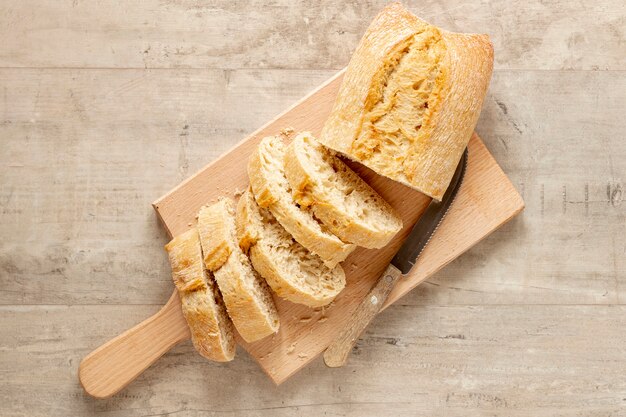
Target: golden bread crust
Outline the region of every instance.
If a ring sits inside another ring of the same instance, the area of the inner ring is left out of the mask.
[[[310,253],[298,243],[292,240],[284,228],[281,233],[272,233],[271,228],[283,228],[279,224],[269,225],[268,220],[272,216],[270,212],[259,207],[249,189],[241,197],[237,206],[238,238],[241,246],[249,248],[249,255],[254,267],[270,286],[277,295],[292,302],[313,307],[329,305],[345,286],[345,274],[340,265],[330,268],[323,266],[319,259],[314,268],[319,272],[319,281],[315,283],[298,282],[296,276],[303,273],[300,269],[313,262],[317,256]],[[290,253],[284,258],[277,256],[277,248]],[[280,238],[273,247],[270,241],[272,237]]]
[[[198,233],[194,228],[176,237],[165,246],[170,260],[173,279],[178,291],[184,316],[190,329],[193,344],[195,348],[201,355],[210,360],[222,362],[234,360],[236,348],[233,326],[212,276],[204,268],[200,243]]]
[[[200,239],[203,249],[208,248],[205,254],[213,254],[218,260],[209,257],[208,262],[214,265],[221,264],[214,272],[215,279],[220,290],[229,315],[242,338],[248,342],[256,341],[278,331],[279,325],[278,314],[269,288],[263,279],[257,275],[245,254],[241,250],[237,242],[234,210],[231,201],[227,199],[222,199],[216,203],[203,208],[198,220],[198,228],[206,228],[206,233]],[[224,251],[213,249],[228,247],[229,254],[225,262],[221,262]],[[208,224],[201,224],[206,220]]]
[[[252,189],[257,203],[264,208],[268,208],[285,229],[303,246],[320,257],[328,267],[332,268],[347,257],[357,246],[342,242],[338,237],[323,229],[310,212],[296,204],[292,197],[287,180],[284,176],[283,156],[284,152],[282,141],[276,137],[265,137],[249,158],[248,173]]]
[[[444,31],[414,16],[399,4],[395,3],[384,8],[371,24],[362,39],[349,64],[332,111],[319,138],[321,143],[369,167],[379,174],[405,184],[434,198],[441,200],[478,119],[491,75],[493,63],[493,49],[487,35],[461,34]]]
[[[233,249],[234,244],[229,236],[228,223],[228,215],[227,200],[220,200],[213,206],[205,206],[200,209],[198,216],[197,229],[201,240],[205,266],[210,271],[214,271],[220,268],[227,260]],[[219,205],[220,209],[216,209]]]
[[[373,189],[341,160],[315,140],[307,131],[298,135],[290,144],[285,155],[285,173],[292,187],[294,199],[302,206],[311,208],[317,218],[334,234],[344,241],[368,248],[379,248],[384,246],[402,229],[402,220],[393,208]]]

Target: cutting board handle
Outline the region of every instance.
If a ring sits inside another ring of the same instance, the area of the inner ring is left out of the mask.
[[[175,290],[164,307],[152,316],[96,349],[84,358],[79,367],[79,381],[87,393],[96,398],[107,398],[120,391],[175,345],[182,341],[190,338],[190,333],[181,309],[178,295]]]

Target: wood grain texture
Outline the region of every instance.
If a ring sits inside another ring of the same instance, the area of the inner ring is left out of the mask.
[[[436,1],[408,2],[410,10],[449,30],[488,32],[495,43],[496,67],[477,132],[523,196],[527,206],[523,213],[401,299],[372,322],[346,368],[328,370],[319,359],[277,389],[244,351],[231,364],[212,364],[195,354],[189,341],[175,347],[120,394],[100,402],[87,397],[76,378],[79,361],[96,346],[158,311],[171,293],[171,280],[163,245],[168,240],[148,204],[205,165],[343,67],[371,17],[383,6],[380,2],[255,2],[251,8],[242,2],[150,1],[141,2],[7,1],[0,4],[0,183],[0,414],[4,416],[262,416],[325,415],[338,416],[419,415],[463,417],[474,415],[514,417],[626,416],[624,402],[626,266],[626,206],[624,198],[626,163],[626,92],[623,57],[625,9],[622,1],[577,2],[532,0],[528,2]]]
[[[278,70],[265,71],[115,70],[16,70],[0,70],[0,130],[3,143],[0,167],[0,222],[3,236],[11,236],[0,244],[0,304],[163,304],[171,293],[169,267],[162,249],[167,240],[149,204],[222,153],[333,74],[329,72]],[[477,129],[489,149],[522,194],[527,205],[524,216],[504,228],[416,290],[419,296],[411,302],[422,304],[617,304],[626,299],[626,217],[623,193],[626,152],[621,134],[626,128],[626,102],[623,73],[615,71],[496,71]]]
[[[350,55],[369,23],[388,1],[342,2],[316,1],[312,2],[219,0],[208,3],[190,0],[146,0],[139,2],[65,0],[42,2],[36,0],[6,1],[0,7],[0,38],[12,40],[1,47],[0,67],[128,68],[243,68],[340,69],[347,65]],[[622,0],[603,0],[592,3],[579,2],[530,0],[521,5],[505,0],[490,1],[412,0],[404,2],[412,12],[437,26],[456,32],[488,33],[493,40],[496,53],[495,68],[520,69],[626,69],[623,58],[624,20],[624,5]]]
[[[402,275],[401,271],[390,263],[380,276],[375,284],[350,316],[337,336],[331,343],[325,351],[323,357],[325,364],[330,367],[339,367],[344,366],[352,349],[360,336],[376,315],[380,312],[383,305],[386,301],[394,286],[398,280]]]
[[[394,306],[377,317],[358,344],[347,366],[330,370],[319,359],[279,387],[275,387],[251,357],[240,351],[236,361],[226,364],[208,362],[195,352],[190,342],[180,344],[151,367],[123,392],[105,400],[94,400],[85,393],[76,378],[76,367],[81,358],[92,348],[94,340],[103,340],[121,328],[126,328],[157,311],[157,306],[0,306],[3,353],[0,357],[0,367],[5,383],[0,385],[3,417],[32,416],[65,417],[69,415],[118,417],[123,416],[257,416],[261,417],[321,415],[360,417],[382,415],[392,410],[396,415],[410,417],[418,413],[423,415],[465,417],[469,414],[503,417],[570,417],[577,414],[594,417],[623,416],[626,391],[623,370],[626,365],[622,330],[626,325],[626,306],[523,305],[461,306]],[[41,317],[51,324],[42,328]]]
[[[346,274],[346,289],[325,309],[312,309],[280,299],[276,302],[281,321],[281,327],[276,335],[251,344],[244,344],[244,348],[255,358],[275,383],[280,384],[315,358],[335,339],[350,316],[386,267],[430,201],[425,195],[374,173],[361,165],[349,164],[391,205],[402,218],[404,227],[385,248],[378,250],[356,249],[344,262]],[[467,172],[458,195],[438,233],[426,247],[410,273],[394,289],[384,307],[389,305],[505,223],[522,210],[524,206],[522,199],[477,136],[473,135],[468,145],[469,154]],[[169,234],[175,236],[193,227],[198,209],[222,196],[233,196],[248,186],[245,163],[263,136],[279,134],[284,128],[290,127],[297,131],[310,131],[314,136],[318,135],[331,109],[343,76],[341,71],[287,111],[260,128],[229,151],[157,200],[153,205]],[[294,356],[291,347],[294,343],[300,346],[298,357]]]
[[[174,346],[179,343],[190,338],[190,331],[181,310],[179,297],[175,291],[164,307],[155,314],[92,352],[82,360],[79,367],[78,376],[81,384],[87,393],[96,398],[108,398],[119,391],[131,382],[140,374]]]

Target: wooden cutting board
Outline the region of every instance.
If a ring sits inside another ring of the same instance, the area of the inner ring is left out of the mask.
[[[313,309],[276,298],[281,321],[280,331],[275,335],[251,344],[238,340],[275,383],[280,384],[319,355],[337,335],[342,326],[385,268],[431,199],[394,181],[379,176],[358,164],[350,163],[352,167],[401,214],[405,226],[387,247],[377,250],[358,249],[343,263],[348,285],[332,304],[325,308]],[[469,142],[469,160],[465,179],[457,197],[448,214],[409,275],[401,279],[389,297],[386,307],[477,243],[521,211],[524,205],[521,197],[475,133]],[[248,157],[263,136],[280,134],[286,128],[293,128],[295,132],[309,130],[317,137],[331,109],[343,76],[340,72],[294,106],[261,128],[218,159],[152,204],[170,236],[180,234],[194,225],[196,214],[201,206],[225,196],[233,198],[248,185],[246,166]],[[167,305],[157,314],[91,353],[82,361],[79,373],[81,383],[90,394],[101,398],[114,394],[176,343],[189,338],[189,333],[180,309],[180,303],[175,291]]]

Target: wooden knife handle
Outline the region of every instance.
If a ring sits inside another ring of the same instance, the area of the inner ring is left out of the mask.
[[[324,353],[324,360],[326,365],[330,367],[341,367],[346,363],[349,353],[359,337],[368,325],[380,310],[384,304],[399,277],[402,275],[399,269],[390,264],[383,273],[375,285],[354,312],[341,332],[336,340],[331,343]]]
[[[107,398],[120,391],[165,353],[178,343],[191,337],[189,329],[182,313],[176,289],[165,306],[155,314],[139,324],[106,343],[86,356],[82,361],[79,367],[79,381],[87,393],[96,398]]]

